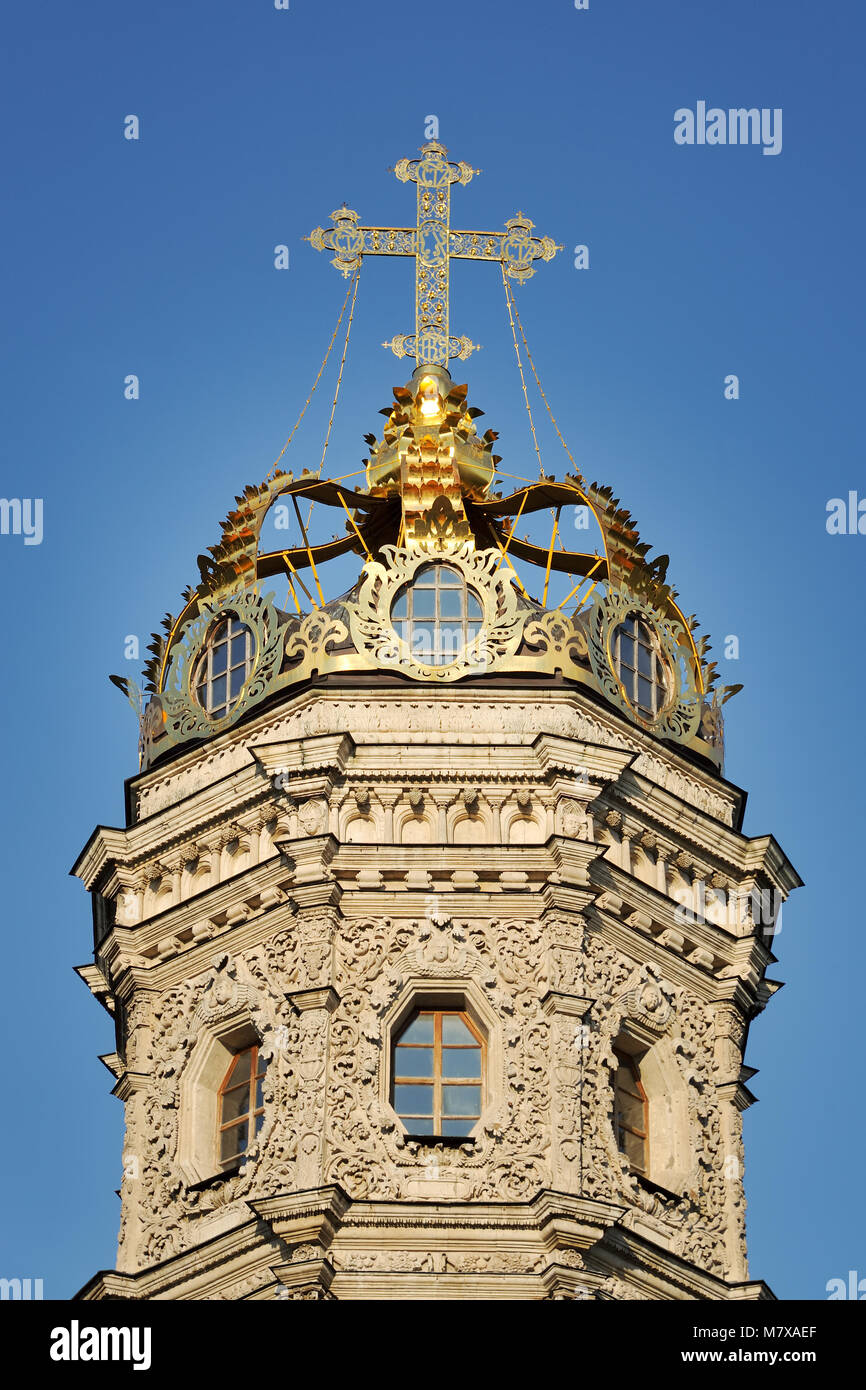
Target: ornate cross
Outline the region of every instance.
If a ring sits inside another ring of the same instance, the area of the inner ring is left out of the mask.
[[[506,275],[520,283],[533,275],[535,259],[551,260],[560,247],[550,238],[532,237],[533,223],[519,214],[506,223],[506,231],[494,233],[451,230],[450,223],[451,183],[467,184],[478,171],[463,163],[448,162],[446,147],[432,141],[421,148],[422,159],[400,160],[393,171],[399,180],[417,184],[417,228],[359,227],[359,214],[345,206],[332,214],[333,226],[327,229],[317,227],[308,239],[316,250],[327,249],[335,252],[332,262],[346,277],[359,267],[364,255],[414,255],[416,263],[416,301],[415,334],[397,336],[385,344],[399,357],[414,357],[418,366],[437,365],[447,368],[450,359],[466,359],[476,347],[468,338],[449,336],[449,265],[452,258],[501,262]]]

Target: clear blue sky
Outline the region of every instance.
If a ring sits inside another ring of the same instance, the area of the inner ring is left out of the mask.
[[[483,176],[453,194],[454,225],[495,230],[520,208],[567,249],[517,294],[548,396],[586,476],[610,482],[658,550],[667,551],[685,611],[697,613],[720,655],[726,634],[739,637],[740,660],[720,662],[723,680],[746,683],[728,709],[728,777],[750,790],[746,832],[774,833],[808,884],[786,909],[774,975],[788,984],[752,1029],[749,1057],[760,1102],[745,1117],[751,1267],[783,1297],[824,1298],[827,1279],[866,1269],[862,1211],[862,1109],[852,1085],[861,1058],[863,747],[858,708],[864,673],[862,598],[866,537],[826,534],[827,499],[866,489],[862,439],[863,315],[862,7],[849,3],[592,0],[584,13],[567,1],[474,0],[438,7],[297,0],[283,13],[267,1],[68,5],[51,0],[7,13],[2,61],[5,155],[2,495],[44,499],[43,544],[0,535],[7,631],[2,744],[6,1076],[18,1078],[6,1099],[0,1275],[44,1278],[46,1296],[65,1297],[115,1257],[122,1114],[97,1054],[113,1050],[113,1027],[71,971],[90,954],[90,903],[68,870],[95,823],[122,824],[122,779],[136,770],[136,722],[106,674],[138,674],[122,655],[125,635],[147,636],[177,600],[240,486],[265,477],[313,380],[345,290],[343,280],[301,238],[345,200],[369,223],[412,223],[415,194],[386,171],[424,141],[423,117],[435,113],[452,156],[482,168]],[[413,326],[410,264],[380,260],[365,267],[328,471],[356,469],[380,408],[409,373],[378,345]],[[513,473],[535,472],[496,267],[468,266],[455,274],[452,328],[485,345],[462,372]],[[673,111],[697,104],[783,109],[783,148],[676,146]],[[287,463],[318,465],[333,373]],[[547,471],[565,472],[566,459],[549,429],[542,436]],[[273,269],[275,244],[291,246],[291,269]],[[140,116],[141,140],[123,139],[125,115]],[[590,269],[574,270],[574,245],[590,246]],[[123,399],[126,374],[140,376],[140,400]],[[726,374],[740,376],[740,400],[723,399]]]

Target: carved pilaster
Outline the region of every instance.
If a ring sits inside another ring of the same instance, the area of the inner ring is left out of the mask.
[[[325,1103],[327,1079],[329,1019],[339,1003],[339,996],[330,985],[291,992],[288,998],[299,1014],[296,1065],[301,1084],[297,1114],[297,1140],[296,1185],[301,1190],[311,1189],[323,1182],[325,1159]]]
[[[582,1093],[584,1084],[585,1058],[590,1041],[589,1012],[594,1001],[582,996],[551,990],[542,998],[542,1008],[550,1019],[551,1033],[551,1162],[553,1186],[558,1190],[578,1193],[582,1191],[583,1179]]]

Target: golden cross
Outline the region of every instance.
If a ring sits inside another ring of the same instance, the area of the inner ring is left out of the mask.
[[[505,232],[492,233],[452,230],[450,226],[451,183],[467,184],[479,170],[447,160],[447,148],[435,141],[421,147],[422,159],[400,160],[393,171],[401,182],[414,181],[417,186],[417,228],[359,227],[359,214],[345,206],[332,214],[333,226],[327,229],[317,227],[308,239],[316,250],[327,249],[335,252],[332,262],[346,277],[359,267],[364,255],[401,255],[416,257],[415,334],[399,335],[386,344],[399,357],[414,357],[418,366],[437,365],[447,369],[449,359],[466,359],[476,347],[468,338],[449,336],[449,267],[451,258],[500,262],[507,276],[521,283],[533,275],[535,259],[550,260],[561,248],[550,237],[538,238],[531,235],[534,224],[520,213],[505,224]]]

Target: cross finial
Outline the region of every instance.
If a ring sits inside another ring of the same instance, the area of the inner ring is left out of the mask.
[[[314,229],[309,238],[314,248],[334,250],[333,263],[346,277],[359,267],[365,255],[411,255],[416,262],[415,333],[397,336],[386,344],[399,357],[414,357],[418,366],[437,365],[447,369],[449,360],[467,358],[476,347],[467,337],[451,337],[449,319],[449,273],[451,258],[501,262],[506,275],[520,283],[534,274],[534,260],[550,260],[561,248],[550,238],[532,237],[533,223],[521,214],[507,222],[505,232],[491,233],[451,230],[450,223],[450,192],[452,183],[468,184],[479,171],[464,163],[449,162],[445,146],[433,140],[420,148],[421,159],[400,159],[393,171],[400,181],[417,183],[417,219],[415,228],[361,227],[358,214],[345,205],[332,215],[332,227]]]

